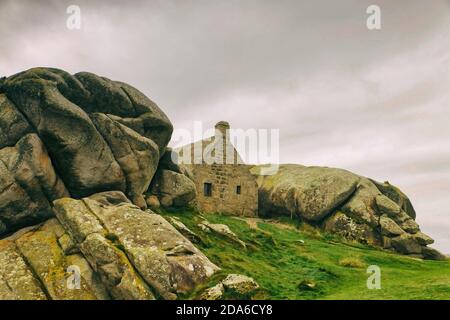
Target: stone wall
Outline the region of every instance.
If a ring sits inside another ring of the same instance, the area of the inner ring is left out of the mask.
[[[215,126],[215,134],[211,137],[179,148],[174,150],[178,155],[178,160],[191,170],[194,176],[194,181],[197,191],[197,202],[200,210],[207,212],[220,212],[234,215],[247,216],[257,216],[258,212],[258,192],[257,177],[251,174],[250,170],[253,166],[245,165],[242,159],[232,143],[230,137],[230,125],[224,121],[220,121]],[[205,182],[212,185],[211,195],[205,195]],[[240,193],[237,192],[237,186],[240,186]],[[187,153],[190,157],[182,157]]]
[[[236,215],[245,216],[257,216],[258,208],[258,188],[255,177],[250,172],[251,166],[245,165],[225,165],[215,164],[209,165],[204,164],[200,165],[192,165],[190,167],[195,177],[195,182],[198,194],[197,199],[199,209],[208,212],[219,212]],[[204,187],[204,183],[211,183],[212,187],[211,196],[205,196]],[[237,187],[240,186],[240,194],[237,194]]]

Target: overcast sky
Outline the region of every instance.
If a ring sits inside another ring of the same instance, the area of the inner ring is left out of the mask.
[[[72,72],[87,71],[132,84],[153,99],[167,114],[176,128],[192,128],[194,121],[202,120],[206,128],[221,120],[228,120],[234,128],[280,128],[280,161],[284,162],[341,167],[381,181],[389,180],[408,194],[418,213],[417,219],[423,230],[436,239],[435,248],[450,253],[450,4],[447,0],[299,1],[226,0],[132,1],[42,1],[0,0],[0,76],[7,76],[35,66],[52,66]],[[382,30],[369,31],[366,27],[366,9],[371,3],[381,6]],[[81,7],[81,30],[69,30],[66,26],[66,9],[71,3]]]

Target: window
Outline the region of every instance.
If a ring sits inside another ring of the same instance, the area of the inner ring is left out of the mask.
[[[236,194],[239,194],[237,195],[241,194],[241,187],[239,184],[236,188]]]
[[[204,183],[204,196],[209,197],[213,196],[212,195],[212,184],[210,183]]]

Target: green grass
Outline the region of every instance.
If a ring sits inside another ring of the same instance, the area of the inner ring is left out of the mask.
[[[177,216],[187,226],[201,237],[203,243],[197,245],[210,260],[223,269],[215,275],[205,287],[216,283],[227,274],[232,273],[244,274],[253,277],[263,289],[255,298],[268,299],[450,299],[450,261],[425,261],[404,256],[356,243],[350,243],[329,234],[323,234],[311,227],[303,224],[298,230],[292,220],[284,219],[277,221],[259,221],[256,228],[251,228],[247,222],[235,217],[216,214],[202,214],[212,223],[225,223],[249,246],[246,250],[216,235],[203,233],[197,225],[202,219],[194,212],[180,211],[176,212],[159,212],[163,215]],[[365,271],[368,265],[378,265],[381,269],[381,289],[367,289],[366,282],[370,275]],[[192,298],[205,288],[201,288],[186,298]],[[305,288],[305,283],[313,283],[313,288]]]

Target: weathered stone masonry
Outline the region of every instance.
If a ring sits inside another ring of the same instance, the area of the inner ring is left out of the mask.
[[[218,212],[236,215],[247,216],[256,216],[258,212],[258,187],[255,176],[250,173],[252,166],[244,164],[238,153],[231,143],[229,133],[230,128],[228,123],[222,121],[216,124],[216,133],[214,137],[196,142],[176,150],[182,156],[183,151],[190,150],[191,154],[192,164],[186,164],[192,171],[198,194],[197,201],[200,210],[207,212]],[[199,161],[193,161],[199,155],[194,152],[195,147],[201,148],[202,153],[207,148],[211,148],[213,144],[223,143],[222,148],[216,148],[216,153],[212,152],[214,159],[212,164],[206,163],[203,158]],[[231,155],[233,159],[227,159]]]

